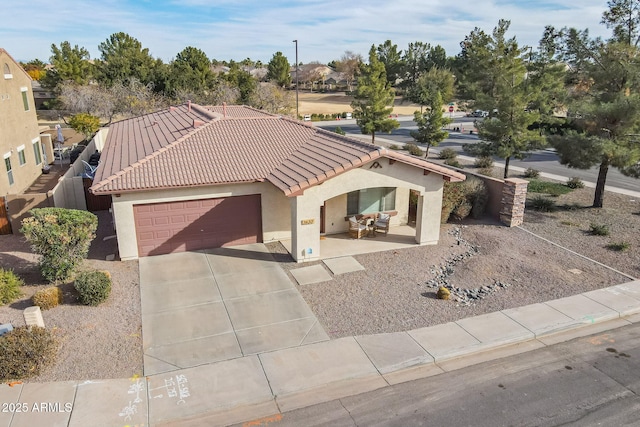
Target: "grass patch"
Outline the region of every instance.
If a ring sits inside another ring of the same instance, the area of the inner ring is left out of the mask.
[[[538,180],[539,179],[530,179],[528,186],[528,191],[533,193],[537,193],[546,194],[553,196],[557,196],[568,193],[573,190],[564,184]]]
[[[606,248],[611,250],[621,252],[625,251],[629,249],[631,245],[629,242],[621,241],[623,242],[617,242],[611,243],[606,246]]]

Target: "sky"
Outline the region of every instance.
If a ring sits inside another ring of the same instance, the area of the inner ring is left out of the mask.
[[[63,41],[86,48],[94,60],[100,58],[98,46],[114,33],[124,32],[139,40],[152,56],[168,62],[187,46],[202,49],[210,59],[239,61],[249,58],[267,63],[276,51],[281,51],[291,63],[295,63],[295,44],[292,40],[298,40],[298,60],[305,63],[313,61],[324,63],[340,58],[347,50],[361,54],[366,58],[371,45],[379,45],[390,39],[402,51],[412,42],[418,41],[443,46],[450,57],[460,52],[459,44],[476,26],[490,33],[500,19],[511,20],[509,36],[515,36],[521,45],[536,46],[546,26],[588,28],[593,36],[609,37],[610,31],[600,22],[607,0],[558,1],[554,0],[474,0],[349,0],[298,1],[286,0],[132,0],[0,0],[0,10],[3,17],[0,29],[0,46],[20,62],[38,58],[48,63],[52,44],[60,45]]]

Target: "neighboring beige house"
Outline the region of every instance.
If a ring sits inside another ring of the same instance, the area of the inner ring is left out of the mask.
[[[380,211],[395,211],[391,225],[407,224],[410,189],[419,193],[415,240],[419,244],[437,244],[439,237],[443,181],[464,181],[464,175],[426,160],[397,152],[311,126],[303,122],[273,115],[244,106],[204,107],[190,103],[114,123],[109,128],[100,162],[91,191],[98,195],[111,195],[120,256],[124,260],[145,256],[216,247],[291,239],[292,255],[298,262],[319,259],[321,234],[347,233],[349,215]]]
[[[19,194],[29,187],[42,172],[46,154],[44,150],[48,150],[50,160],[52,157],[52,147],[43,146],[39,131],[32,88],[32,79],[22,68],[4,49],[0,48],[0,124],[0,155],[2,159],[0,166],[0,197],[11,194]]]

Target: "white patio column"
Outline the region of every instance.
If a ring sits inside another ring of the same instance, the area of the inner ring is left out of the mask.
[[[416,234],[415,239],[417,243],[424,245],[434,245],[438,243],[439,238],[442,201],[442,185],[438,190],[423,192],[419,195],[417,207],[416,222]]]
[[[291,197],[291,254],[297,262],[305,262],[319,259],[320,251],[320,229],[319,206],[312,198],[303,196]]]

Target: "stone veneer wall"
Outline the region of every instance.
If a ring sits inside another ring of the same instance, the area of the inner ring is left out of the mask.
[[[504,180],[504,185],[502,193],[502,208],[500,212],[500,221],[504,224],[510,227],[521,225],[524,220],[524,215],[528,181],[516,178],[509,178]]]

